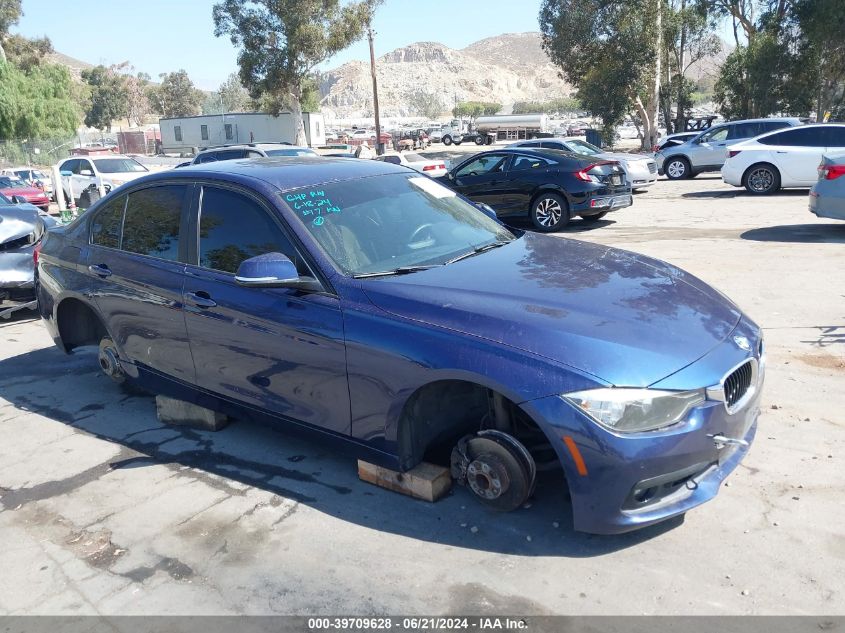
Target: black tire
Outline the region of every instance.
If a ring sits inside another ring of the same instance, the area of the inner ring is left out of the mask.
[[[486,140],[486,144],[488,145],[492,145],[494,141],[493,137],[491,136],[487,136]]]
[[[530,215],[531,220],[537,231],[544,232],[552,232],[560,230],[566,226],[570,219],[570,215],[568,205],[565,199],[556,193],[548,192],[539,195],[533,202],[531,206]]]
[[[781,186],[781,176],[778,169],[772,165],[767,163],[758,163],[748,168],[743,176],[743,185],[748,192],[753,195],[770,195],[780,190]]]
[[[676,157],[674,156],[667,159],[663,166],[664,172],[669,180],[679,180],[689,178],[691,177],[691,167],[688,159],[682,156]]]
[[[582,220],[587,223],[592,223],[596,222],[600,220],[607,215],[607,211],[592,215],[581,215]]]
[[[453,140],[451,136],[447,135],[443,137],[442,137],[441,141],[444,145],[449,146],[453,143]]]
[[[475,143],[480,146],[484,144],[484,138],[480,135],[479,135],[475,137]]]

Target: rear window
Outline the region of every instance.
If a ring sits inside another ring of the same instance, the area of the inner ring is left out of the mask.
[[[106,158],[104,159],[95,159],[94,162],[99,172],[104,173],[121,173],[144,172],[148,171],[145,167],[133,159],[127,158]]]
[[[181,213],[188,188],[186,185],[167,185],[156,187],[152,187],[131,193],[126,207],[123,231],[122,250],[138,254],[174,261],[178,260]]]
[[[265,152],[268,157],[300,156],[314,156],[318,154],[310,149],[300,148],[289,148],[287,149],[282,149],[270,150]]]

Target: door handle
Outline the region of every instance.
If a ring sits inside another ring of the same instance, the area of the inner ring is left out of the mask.
[[[97,265],[88,265],[88,271],[102,278],[107,278],[113,274],[105,264],[99,264]]]
[[[784,154],[788,153],[788,151],[782,150],[776,150],[776,153],[780,154]]]
[[[199,308],[212,308],[217,306],[217,303],[211,299],[208,293],[204,291],[199,291],[195,293],[188,293],[185,295],[186,301]]]

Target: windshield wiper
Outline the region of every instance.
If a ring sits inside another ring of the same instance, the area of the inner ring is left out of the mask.
[[[496,241],[490,243],[474,247],[472,251],[467,252],[457,256],[445,262],[445,265],[451,264],[456,262],[498,247],[503,246],[510,241]]]
[[[431,269],[442,266],[444,264],[434,264],[432,265],[423,265],[403,266],[391,270],[365,273],[361,273],[353,275],[353,278],[357,279],[407,274]]]

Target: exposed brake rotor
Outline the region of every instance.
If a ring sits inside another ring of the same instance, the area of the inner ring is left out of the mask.
[[[486,430],[474,435],[464,436],[452,451],[451,462],[451,470],[453,478],[460,483],[469,487],[481,502],[494,509],[501,511],[514,510],[523,504],[533,491],[536,475],[536,467],[530,454],[520,442],[508,434],[494,430]]]

